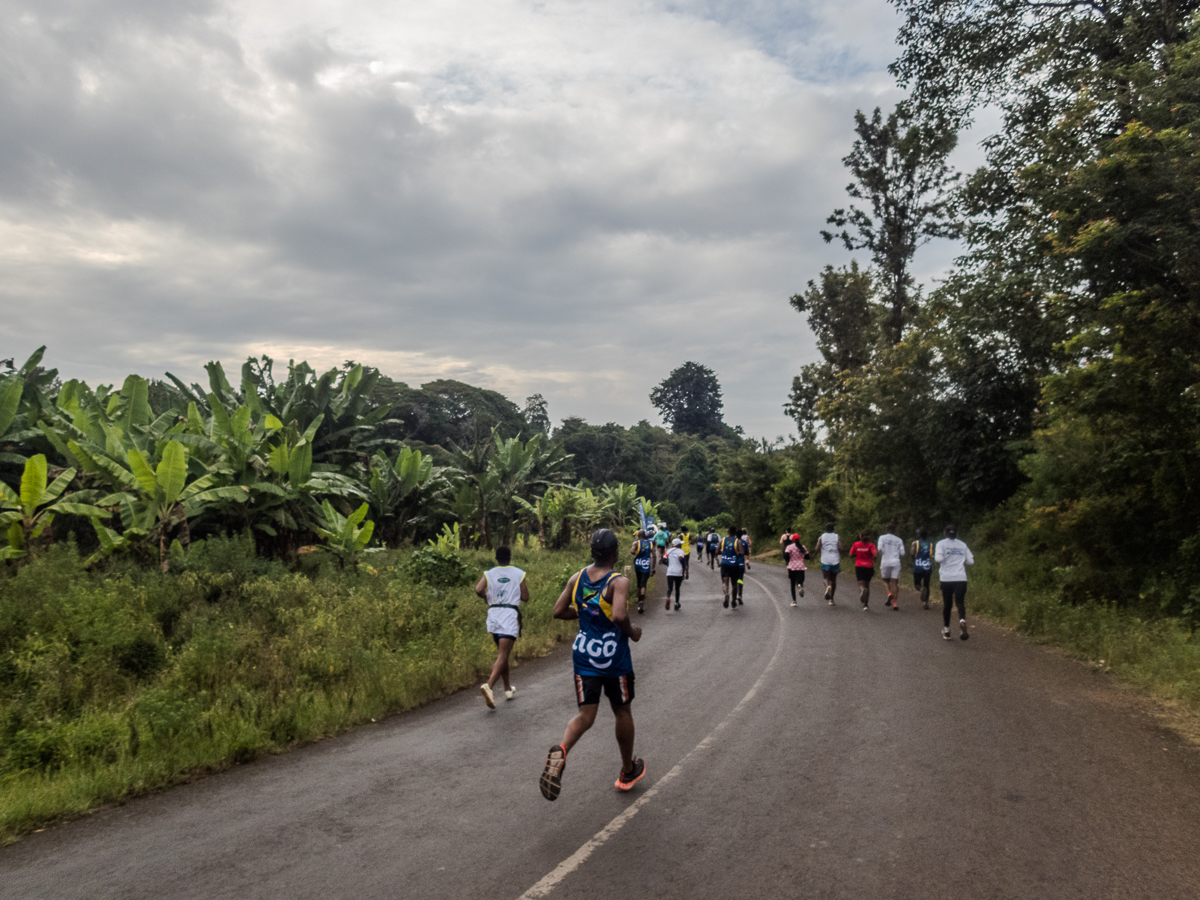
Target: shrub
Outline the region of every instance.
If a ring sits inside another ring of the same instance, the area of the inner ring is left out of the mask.
[[[425,547],[415,551],[403,565],[404,572],[415,581],[437,587],[449,587],[470,583],[473,573],[457,552],[431,547]]]

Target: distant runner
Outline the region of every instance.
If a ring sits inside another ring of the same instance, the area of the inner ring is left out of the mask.
[[[969,635],[965,615],[965,595],[967,587],[966,565],[974,565],[973,555],[965,543],[957,539],[955,526],[949,524],[945,530],[945,538],[937,543],[935,550],[935,559],[939,566],[939,579],[943,600],[943,616],[944,624],[942,635],[945,640],[950,640],[950,621],[952,605],[957,605],[959,616],[960,640],[969,640]]]
[[[520,603],[529,601],[529,592],[524,570],[511,566],[511,549],[502,545],[495,552],[497,566],[487,570],[475,587],[476,594],[488,602],[487,627],[497,646],[497,656],[489,679],[479,687],[488,708],[495,709],[493,687],[499,679],[503,681],[506,700],[513,700],[516,688],[511,684],[509,670],[509,656],[521,629]]]
[[[681,530],[680,540],[683,557],[682,563],[684,580],[688,580],[689,576],[690,562],[690,536],[687,528],[683,527]]]
[[[913,565],[914,588],[920,592],[920,596],[924,609],[929,609],[930,585],[933,561],[932,559],[933,545],[927,538],[925,528],[917,528],[917,539],[912,542],[911,552],[914,558]]]
[[[658,562],[665,564],[666,560],[666,552],[670,539],[671,535],[665,524],[660,522],[657,530],[654,536],[654,541],[657,548],[659,557]]]
[[[743,528],[739,530],[739,535],[745,546],[745,551],[744,556],[748,558],[744,560],[744,568],[748,571],[750,567],[748,559],[751,553],[751,539],[747,529]]]
[[[707,549],[708,561],[710,569],[714,569],[716,561],[718,557],[718,550],[720,542],[720,537],[715,530],[709,532],[707,539]]]
[[[636,576],[637,592],[637,608],[639,613],[644,613],[644,604],[647,585],[653,569],[653,544],[644,531],[639,531],[630,551],[633,558],[633,568]]]
[[[675,610],[680,610],[680,596],[681,584],[685,577],[687,557],[682,548],[682,541],[679,537],[672,540],[672,546],[667,552],[667,586],[666,609],[670,609],[672,591],[674,591],[675,601]]]
[[[743,584],[744,578],[745,546],[739,535],[738,529],[734,526],[730,526],[727,537],[722,540],[720,546],[720,559],[722,584],[725,597],[723,606],[729,608],[732,601],[732,608],[736,609],[741,602],[739,588]]]
[[[809,555],[807,548],[801,544],[799,534],[789,535],[789,542],[785,545],[783,553],[786,560],[791,592],[791,607],[797,607],[797,585],[799,585],[799,594],[802,599],[804,595],[804,583],[806,571],[805,560]]]
[[[897,526],[894,522],[886,525],[886,533],[879,538],[878,547],[880,558],[880,570],[881,578],[885,583],[888,593],[885,608],[890,605],[894,611],[898,611],[898,586],[901,567],[901,558],[905,553],[904,543],[894,532]]]
[[[555,604],[553,614],[556,619],[579,619],[579,632],[573,644],[574,682],[579,712],[568,724],[561,743],[550,748],[539,783],[542,795],[551,802],[559,796],[566,757],[571,749],[594,723],[602,693],[608,698],[616,719],[616,737],[622,759],[622,767],[615,785],[618,790],[628,791],[645,775],[646,767],[642,760],[633,756],[635,728],[631,707],[635,694],[632,661],[628,641],[640,639],[643,630],[629,621],[626,600],[629,580],[613,571],[620,551],[616,535],[608,529],[598,529],[591,538],[592,564],[572,577]]]
[[[870,583],[874,573],[875,560],[878,555],[878,550],[875,544],[869,540],[869,536],[865,532],[858,535],[858,540],[850,548],[849,555],[854,559],[855,567],[855,576],[860,589],[860,599],[863,611],[867,611],[869,607]]]
[[[836,590],[837,577],[840,572],[840,561],[843,551],[843,547],[839,535],[834,532],[835,523],[831,521],[826,523],[824,533],[817,539],[816,548],[820,559],[823,578],[826,586],[824,596],[830,606],[835,605],[834,597]]]

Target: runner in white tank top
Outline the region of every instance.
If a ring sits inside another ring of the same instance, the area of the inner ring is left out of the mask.
[[[477,595],[488,602],[487,628],[497,645],[497,657],[488,680],[479,687],[488,707],[494,709],[493,687],[499,679],[503,681],[506,699],[511,701],[516,694],[509,677],[509,657],[521,626],[519,604],[530,599],[524,571],[511,565],[511,549],[503,546],[496,549],[497,566],[485,572],[475,589]]]

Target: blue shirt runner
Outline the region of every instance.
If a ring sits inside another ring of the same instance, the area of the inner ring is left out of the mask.
[[[641,572],[650,572],[652,564],[653,543],[648,539],[641,539],[639,542],[638,553],[634,560],[633,564],[636,571]]]
[[[575,674],[583,676],[615,677],[632,672],[632,659],[626,634],[612,621],[612,605],[603,597],[611,580],[617,576],[617,572],[610,572],[595,582],[589,581],[586,567],[579,574],[571,600],[578,613],[579,631],[572,648]]]

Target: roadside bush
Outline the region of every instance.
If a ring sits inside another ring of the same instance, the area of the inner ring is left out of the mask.
[[[457,552],[436,547],[426,547],[414,551],[404,565],[404,572],[415,581],[437,587],[451,587],[469,583],[472,577],[472,572]]]
[[[252,541],[239,537],[198,541],[187,555],[186,570],[164,574],[115,558],[89,571],[72,545],[58,544],[19,569],[0,569],[0,844],[41,823],[301,743],[335,734],[365,720],[412,707],[475,682],[490,667],[495,649],[485,630],[486,607],[467,587],[494,560],[485,552],[387,551],[371,555],[371,565],[341,572],[335,564],[299,571],[253,558]],[[573,633],[573,624],[551,618],[561,569],[576,571],[579,553],[514,550],[514,563],[527,571],[533,600],[525,609],[518,658],[538,656]]]

